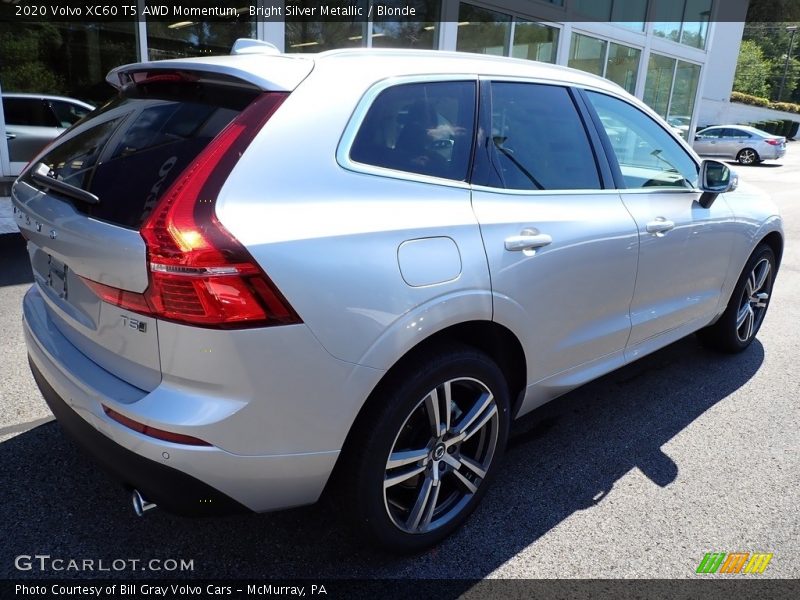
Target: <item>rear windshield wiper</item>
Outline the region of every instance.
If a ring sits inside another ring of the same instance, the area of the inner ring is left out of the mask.
[[[32,171],[32,180],[42,186],[49,188],[73,199],[89,204],[95,205],[100,203],[99,197],[91,193],[76,186],[54,178],[47,175],[50,171],[49,167],[43,163],[39,163]]]

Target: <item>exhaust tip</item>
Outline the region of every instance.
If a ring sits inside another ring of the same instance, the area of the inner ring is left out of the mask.
[[[138,517],[144,516],[145,512],[157,507],[157,504],[147,501],[138,490],[134,489],[131,496],[132,504],[134,512]]]

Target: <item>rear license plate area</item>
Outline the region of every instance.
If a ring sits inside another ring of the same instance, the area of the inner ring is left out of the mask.
[[[58,297],[66,300],[68,295],[67,278],[68,266],[49,255],[48,260],[48,269],[47,282],[49,287],[55,292]]]

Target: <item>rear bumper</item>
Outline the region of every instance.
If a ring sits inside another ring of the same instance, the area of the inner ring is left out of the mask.
[[[94,428],[71,409],[47,381],[32,359],[29,359],[32,374],[44,398],[64,431],[96,461],[107,472],[127,487],[137,489],[149,500],[171,512],[188,516],[208,516],[249,512],[246,507],[221,492],[182,472],[147,459],[121,446]]]
[[[277,436],[268,436],[268,429],[282,427],[289,436],[299,423],[279,419],[283,402],[300,403],[304,396],[284,396],[264,389],[264,401],[242,402],[223,392],[212,398],[183,381],[181,387],[164,381],[152,391],[140,390],[104,370],[83,354],[65,338],[51,318],[40,291],[35,284],[26,295],[23,305],[23,323],[31,368],[45,398],[64,429],[73,437],[102,465],[126,485],[140,490],[145,497],[172,512],[197,515],[246,510],[261,512],[283,509],[315,502],[323,491],[340,451],[293,450],[266,454],[243,454],[222,446],[225,442],[236,443],[274,441]],[[207,440],[212,446],[193,446],[160,440],[130,429],[108,417],[102,406],[107,406],[141,423]],[[234,402],[236,410],[225,410]],[[207,420],[195,426],[202,416]],[[310,410],[309,419],[318,415]]]
[[[760,154],[760,158],[767,160],[776,160],[781,158],[786,154],[786,149],[775,146],[767,145],[763,145],[765,146]]]

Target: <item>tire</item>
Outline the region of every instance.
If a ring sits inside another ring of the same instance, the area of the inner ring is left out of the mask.
[[[436,544],[456,530],[476,508],[495,476],[507,442],[509,423],[509,391],[501,370],[488,356],[472,348],[459,346],[428,353],[404,365],[386,381],[372,399],[365,419],[359,419],[358,429],[348,446],[348,457],[340,493],[357,532],[373,544],[396,553],[417,552]],[[450,396],[449,426],[445,401]]]
[[[775,255],[771,248],[765,244],[761,244],[756,249],[748,261],[734,289],[725,312],[716,323],[698,332],[698,337],[704,345],[723,352],[736,353],[745,350],[755,338],[765,317],[769,305],[776,267]]]
[[[740,164],[747,166],[758,164],[761,160],[758,154],[754,149],[750,148],[745,148],[738,152],[736,159]]]

